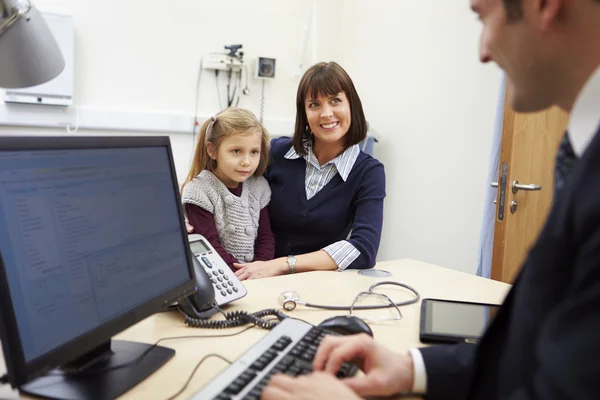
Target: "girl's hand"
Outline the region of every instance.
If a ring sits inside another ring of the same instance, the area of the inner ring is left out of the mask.
[[[280,258],[268,261],[257,261],[245,264],[233,263],[233,266],[238,270],[234,273],[240,280],[257,279],[285,274],[290,270],[284,258]]]
[[[187,218],[185,220],[186,229],[188,234],[190,234],[194,233],[194,228],[189,222]]]

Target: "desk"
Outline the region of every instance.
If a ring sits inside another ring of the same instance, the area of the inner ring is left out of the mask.
[[[306,301],[318,304],[350,304],[358,292],[366,289],[373,283],[383,280],[397,280],[412,286],[420,292],[422,298],[430,297],[470,301],[501,303],[511,286],[503,283],[412,260],[404,259],[379,263],[375,267],[391,272],[393,276],[386,278],[373,278],[359,275],[356,270],[342,272],[324,271],[282,276],[245,282],[248,292],[247,296],[227,307],[226,311],[237,310],[256,311],[267,308],[278,308],[277,299],[283,291],[294,290]],[[236,359],[267,332],[258,328],[253,328],[237,336],[226,338],[198,338],[167,341],[160,344],[176,350],[176,356],[150,377],[124,395],[122,399],[167,399],[181,388],[199,360],[208,353],[217,353],[232,361]],[[206,335],[232,333],[243,329],[214,330],[194,329],[184,326],[181,314],[169,312],[152,316],[121,333],[115,338],[150,343],[164,337],[194,335]],[[422,346],[418,339],[420,303],[402,307],[403,319],[390,325],[371,325],[376,340],[395,351],[404,352],[413,347]],[[211,357],[199,368],[187,389],[178,399],[187,399],[227,366],[225,362]],[[339,313],[299,306],[291,315],[317,325],[323,320]],[[381,290],[397,301],[410,298],[410,294],[397,287]],[[0,398],[19,399],[17,391],[10,391],[6,386],[0,389]],[[0,374],[5,372],[4,361],[0,353]]]

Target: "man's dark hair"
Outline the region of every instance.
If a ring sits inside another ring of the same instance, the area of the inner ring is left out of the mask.
[[[509,22],[514,22],[520,20],[522,17],[523,12],[522,11],[522,0],[503,0],[507,13],[507,17]],[[593,0],[597,3],[600,3],[600,0]]]
[[[522,17],[522,0],[503,0],[507,13],[508,22],[512,22],[520,20]]]

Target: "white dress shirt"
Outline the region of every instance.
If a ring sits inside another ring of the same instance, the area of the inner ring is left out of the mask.
[[[581,157],[596,133],[600,125],[600,68],[599,66],[588,81],[579,95],[572,110],[568,129],[570,142],[574,152],[579,157]],[[418,394],[426,394],[427,386],[427,380],[426,369],[424,361],[420,351],[416,348],[409,350],[413,359],[414,371],[414,380],[412,392]]]
[[[360,152],[360,145],[353,145],[336,157],[323,165],[320,165],[310,146],[307,149],[307,155],[303,157],[306,161],[305,186],[307,200],[311,199],[315,195],[329,183],[334,176],[338,173],[345,183],[357,159]],[[360,251],[353,246],[350,242],[343,240],[329,245],[322,249],[329,254],[336,264],[340,271],[345,269],[355,260],[361,255]],[[283,158],[290,159],[297,159],[301,156],[295,152],[294,146],[288,151]]]

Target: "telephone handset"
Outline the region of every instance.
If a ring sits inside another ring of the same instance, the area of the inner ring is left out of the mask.
[[[208,241],[202,235],[196,234],[190,234],[188,238],[193,257],[196,279],[198,282],[198,293],[188,297],[189,302],[183,302],[182,311],[191,316],[198,318],[208,318],[216,312],[213,305],[222,306],[243,297],[247,294],[247,290],[241,282]],[[212,292],[212,297],[208,294]]]
[[[212,246],[201,234],[190,234],[188,238],[192,255],[198,288],[198,292],[179,301],[179,308],[186,316],[185,325],[201,328],[214,328],[218,329],[239,326],[252,323],[265,329],[272,329],[277,323],[261,319],[269,314],[281,320],[287,316],[277,310],[270,309],[252,313],[238,311],[225,314],[225,320],[213,321],[207,321],[208,318],[215,314],[218,310],[215,306],[219,307],[243,297],[247,294],[247,290],[241,282]]]

